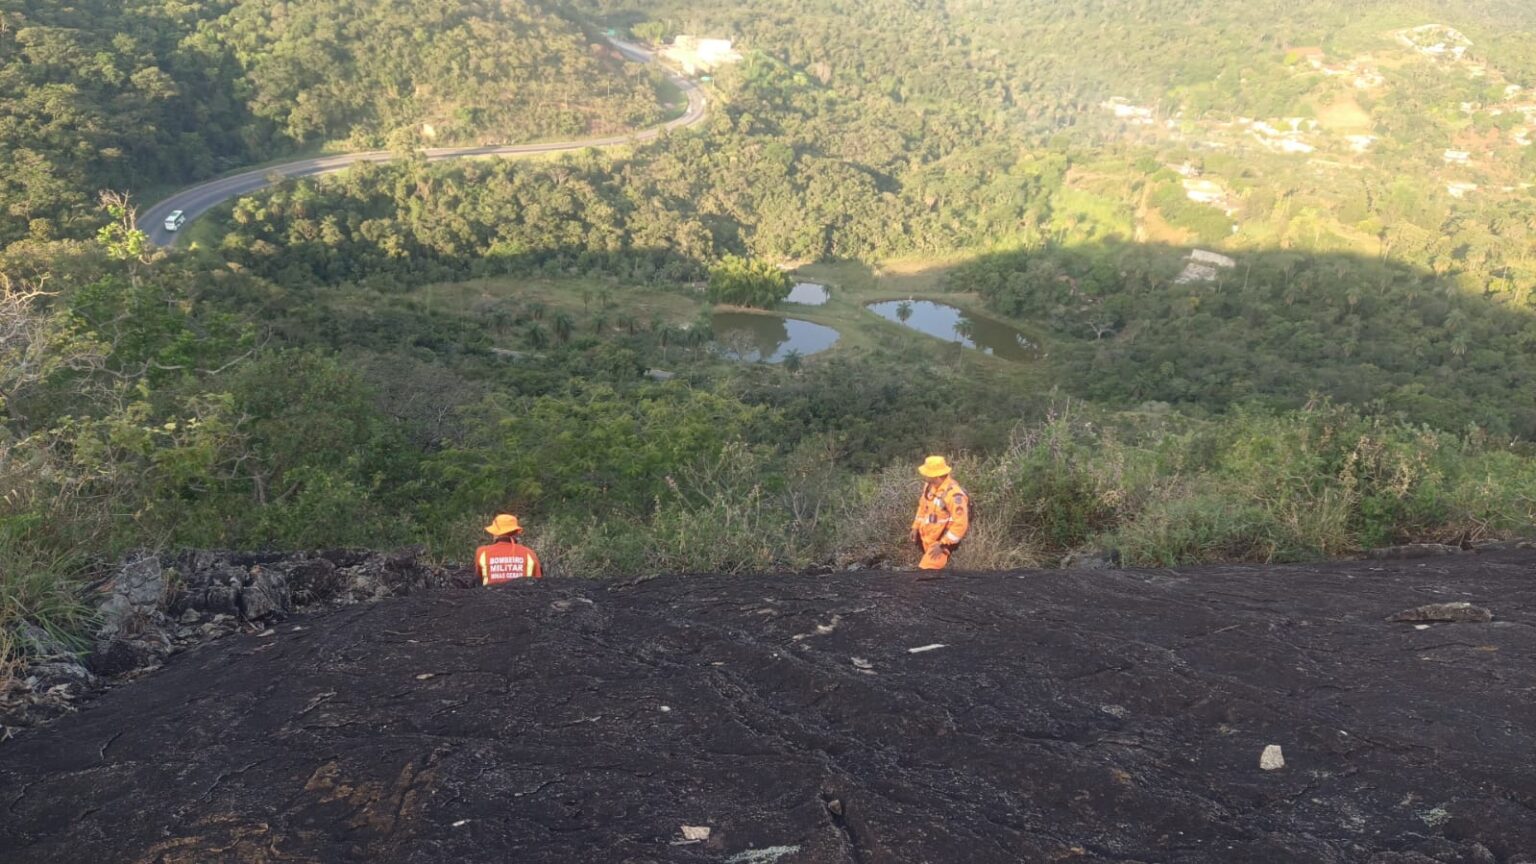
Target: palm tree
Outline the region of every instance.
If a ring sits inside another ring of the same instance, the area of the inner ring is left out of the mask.
[[[910,319],[913,313],[913,301],[909,300],[899,302],[896,308],[896,314],[898,321],[904,324]]]
[[[803,367],[803,356],[799,350],[791,349],[784,354],[783,361],[783,365],[786,371],[793,375],[797,375]]]
[[[528,328],[526,335],[526,339],[530,347],[536,350],[542,350],[548,347],[549,341],[548,335],[544,329],[536,323]]]
[[[526,307],[529,316],[535,321],[541,321],[547,309],[544,304],[540,302],[532,302]]]
[[[575,321],[567,314],[562,312],[556,315],[553,321],[553,327],[554,333],[558,341],[563,344],[569,341],[575,330]]]
[[[602,315],[597,315],[592,321],[593,333],[600,335],[606,328],[608,323],[606,317]]]
[[[1464,357],[1470,346],[1470,340],[1467,333],[1463,331],[1455,334],[1452,339],[1450,345],[1450,349],[1452,354],[1459,359]]]

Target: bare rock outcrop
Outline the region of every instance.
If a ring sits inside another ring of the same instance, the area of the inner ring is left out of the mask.
[[[333,550],[311,553],[257,553],[222,551],[192,551],[163,556],[140,552],[128,557],[102,585],[97,627],[87,646],[73,646],[35,626],[24,631],[29,663],[10,690],[0,694],[0,741],[14,730],[43,723],[72,711],[79,701],[111,681],[158,669],[170,656],[189,647],[245,629],[258,632],[298,609],[371,602],[429,589],[474,586],[473,574],[464,569],[445,568],[426,563],[421,547],[385,553],[356,550]]]

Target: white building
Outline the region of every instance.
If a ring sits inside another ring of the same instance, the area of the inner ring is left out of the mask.
[[[1235,269],[1236,261],[1230,257],[1209,251],[1196,249],[1189,254],[1188,260],[1226,269]]]
[[[725,39],[700,38],[687,35],[678,35],[671,45],[661,51],[662,56],[679,64],[685,73],[690,75],[711,71],[720,66],[738,62],[742,59],[741,54],[734,50],[732,40]]]
[[[1293,138],[1283,138],[1273,141],[1272,146],[1280,152],[1298,154],[1309,154],[1315,151],[1315,146],[1300,140]]]
[[[1174,280],[1174,284],[1183,285],[1214,282],[1219,279],[1222,271],[1236,268],[1236,261],[1226,256],[1203,250],[1194,250],[1187,256],[1185,267]]]
[[[1366,153],[1372,148],[1378,139],[1377,136],[1364,134],[1346,136],[1345,140],[1349,143],[1353,151],[1357,153]]]
[[[1458,164],[1463,165],[1470,164],[1471,153],[1467,151],[1449,150],[1445,150],[1443,156],[1443,160],[1448,164]]]
[[[1397,37],[1399,43],[1416,51],[1424,56],[1432,58],[1452,58],[1458,61],[1462,60],[1473,45],[1472,41],[1455,29],[1437,24],[1428,24],[1398,32]]]
[[[1152,125],[1155,121],[1155,110],[1149,107],[1136,105],[1121,97],[1114,97],[1101,104],[1101,107],[1113,114],[1118,119],[1124,120],[1135,125]]]
[[[1184,179],[1182,183],[1188,199],[1197,203],[1225,206],[1227,195],[1226,191],[1220,184],[1210,180],[1200,179]]]
[[[1385,77],[1374,69],[1363,69],[1354,79],[1353,84],[1356,89],[1365,90],[1371,90],[1385,85],[1386,81]]]

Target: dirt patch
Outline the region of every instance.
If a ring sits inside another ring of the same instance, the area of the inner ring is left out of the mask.
[[[663,862],[1363,862],[1516,862],[1536,848],[1536,553],[1504,553],[1312,566],[958,575],[927,581],[902,572],[759,578],[671,577],[618,586],[552,580],[491,591],[432,591],[285,621],[270,636],[238,635],[176,655],[154,676],[110,691],[79,713],[0,745],[0,846],[9,862]],[[1488,623],[1388,623],[1403,609],[1459,601],[1491,609]],[[1283,748],[1283,768],[1260,769],[1268,746]]]
[[[1325,129],[1335,132],[1370,132],[1375,127],[1371,117],[1350,94],[1345,96],[1329,104],[1319,104],[1316,108],[1317,122]]]
[[[1137,238],[1141,242],[1179,246],[1193,245],[1197,238],[1193,232],[1175,227],[1168,223],[1157,208],[1148,206],[1143,209],[1140,215]]]

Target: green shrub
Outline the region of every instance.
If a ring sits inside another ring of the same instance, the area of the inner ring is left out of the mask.
[[[1166,566],[1236,560],[1272,561],[1281,556],[1276,527],[1269,514],[1252,502],[1227,494],[1213,493],[1184,494],[1151,504],[1112,534],[1112,546],[1120,552],[1123,563],[1129,566]]]
[[[770,262],[727,255],[709,272],[709,297],[713,302],[760,308],[771,308],[784,300],[791,290],[792,280],[786,272]]]
[[[80,592],[94,563],[87,551],[99,553],[109,513],[101,500],[82,494],[82,488],[36,439],[13,443],[0,437],[0,488],[7,490],[0,499],[0,692],[4,691],[27,650],[20,632],[27,623],[68,642],[88,624],[92,616]]]
[[[66,644],[72,644],[93,616],[80,594],[89,561],[78,548],[59,551],[35,546],[26,539],[27,527],[8,518],[0,522],[0,692],[4,691],[29,648],[21,633],[24,623],[40,628]]]

